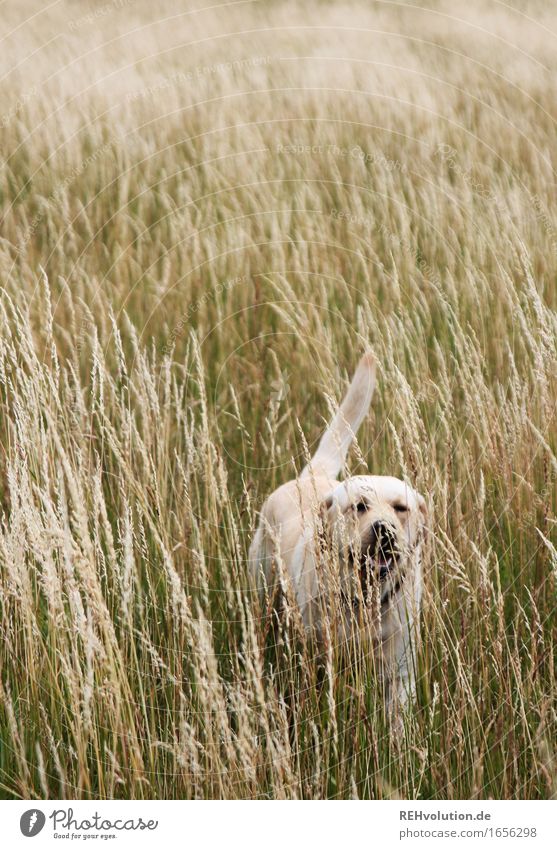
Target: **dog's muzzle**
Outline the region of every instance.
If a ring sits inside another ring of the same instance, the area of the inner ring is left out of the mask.
[[[384,582],[390,575],[392,570],[399,561],[401,553],[397,543],[396,529],[389,523],[384,521],[376,521],[371,526],[367,535],[362,541],[359,570],[361,587],[364,598],[367,598],[373,581],[378,579]]]

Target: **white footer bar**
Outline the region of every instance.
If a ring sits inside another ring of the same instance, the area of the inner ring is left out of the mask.
[[[224,849],[307,849],[356,845],[361,849],[400,847],[415,849],[452,846],[459,847],[499,846],[503,849],[535,847],[542,849],[557,844],[557,802],[511,801],[413,802],[385,801],[373,802],[325,801],[321,802],[223,801],[60,801],[36,802],[0,801],[2,829],[1,842],[5,847],[28,846],[113,845],[119,849],[127,847],[193,847],[218,846]]]

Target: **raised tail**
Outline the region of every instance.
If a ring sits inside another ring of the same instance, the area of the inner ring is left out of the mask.
[[[372,353],[366,353],[359,363],[347,393],[331,423],[321,438],[318,448],[309,464],[304,469],[300,477],[306,477],[311,474],[324,475],[335,478],[342,469],[350,446],[370,406],[376,383],[376,361]]]

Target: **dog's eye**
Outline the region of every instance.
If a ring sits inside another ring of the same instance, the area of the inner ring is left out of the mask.
[[[402,504],[395,504],[394,507],[395,512],[402,514],[408,512],[408,508],[406,505]]]
[[[367,503],[362,501],[354,505],[354,509],[359,513],[363,513],[367,511],[368,509],[368,505]]]

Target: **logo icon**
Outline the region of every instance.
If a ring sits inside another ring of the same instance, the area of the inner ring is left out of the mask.
[[[290,386],[288,380],[289,375],[287,373],[286,375],[282,375],[271,383],[272,392],[270,394],[270,399],[275,403],[279,403],[286,399],[290,391]]]
[[[37,809],[31,809],[25,812],[24,812],[20,819],[20,829],[23,835],[30,837],[33,837],[40,833],[45,824],[46,818],[43,812]]]

